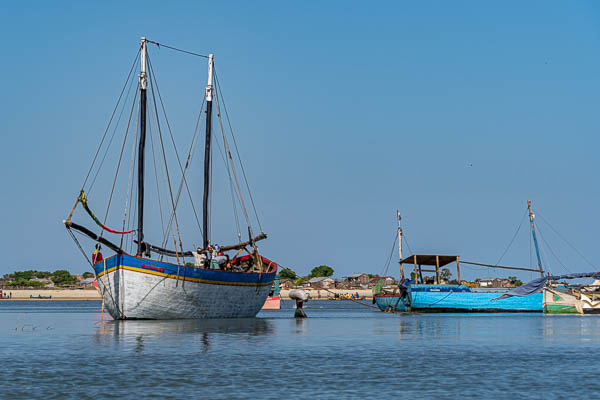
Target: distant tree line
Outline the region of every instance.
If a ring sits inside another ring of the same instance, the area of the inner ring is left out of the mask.
[[[310,279],[317,277],[328,277],[333,275],[334,269],[329,266],[325,265],[321,265],[312,269],[310,274],[305,276],[298,276],[294,271],[289,268],[283,268],[279,274],[282,279],[289,279],[293,281],[298,286]]]
[[[77,282],[77,278],[68,271],[66,270],[57,270],[53,272],[32,270],[28,270],[24,271],[19,271],[9,274],[3,275],[4,285],[8,287],[33,287],[37,288],[46,286],[49,283],[46,281],[52,281],[55,286],[64,286],[71,285]],[[95,276],[91,272],[86,272],[82,275],[84,279]]]

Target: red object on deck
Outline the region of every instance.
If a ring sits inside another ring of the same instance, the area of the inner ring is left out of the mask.
[[[263,256],[261,256],[262,262],[268,266],[270,267],[268,272],[270,272],[273,270],[273,266],[274,268],[278,268],[280,267],[278,264]],[[231,263],[236,264],[245,261],[249,260],[251,256],[249,255],[245,255],[241,257],[237,257],[231,260]]]

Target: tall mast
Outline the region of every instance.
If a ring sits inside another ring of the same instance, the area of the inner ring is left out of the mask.
[[[212,106],[213,84],[213,54],[209,54],[208,73],[208,83],[206,89],[206,100],[207,104],[205,149],[204,170],[204,183],[203,206],[203,248],[207,249],[210,241],[208,224],[209,214],[208,206],[209,206],[210,177],[211,153]]]
[[[140,96],[140,134],[138,152],[138,230],[138,240],[137,257],[141,256],[144,252],[145,248],[143,231],[144,213],[144,179],[146,128],[147,85],[146,62],[147,49],[146,48],[146,38],[142,36],[141,41],[141,57],[140,55],[141,66],[139,78]]]
[[[398,251],[399,255],[400,275],[401,279],[404,280],[404,274],[402,262],[403,257],[402,252],[402,236],[403,232],[400,224],[401,222],[401,216],[398,210],[397,211],[397,222],[398,226],[397,230],[398,236]]]
[[[544,273],[542,267],[542,263],[537,239],[536,234],[534,220],[535,216],[532,211],[531,206],[531,202],[529,199],[527,203],[528,205],[528,210],[531,229],[534,243],[536,252],[537,259],[538,263],[538,267],[541,277],[544,277]]]

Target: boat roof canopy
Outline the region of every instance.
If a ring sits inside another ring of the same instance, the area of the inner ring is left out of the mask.
[[[416,255],[416,254],[405,258],[399,262],[405,264],[414,264],[423,265],[434,266],[438,265],[436,261],[436,256],[439,261],[439,267],[444,266],[457,261],[459,256],[453,255]]]

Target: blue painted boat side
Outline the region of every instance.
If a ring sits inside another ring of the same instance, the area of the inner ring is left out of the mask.
[[[108,271],[120,268],[134,269],[139,272],[163,276],[167,278],[178,279],[226,285],[254,285],[259,286],[268,285],[272,285],[277,271],[262,274],[254,273],[245,273],[195,268],[148,259],[135,257],[130,255],[120,254],[108,258],[95,264],[94,269],[98,277],[103,275],[105,271]]]
[[[395,311],[402,312],[406,311],[406,307],[402,300],[399,296],[389,295],[375,295],[375,301],[380,310],[387,311],[391,309]]]
[[[543,297],[542,293],[537,293],[523,297],[510,297],[497,300],[491,300],[498,297],[503,293],[495,292],[474,292],[468,289],[451,290],[452,286],[456,288],[463,285],[412,285],[407,289],[410,297],[411,309],[414,311],[458,311],[481,312],[542,312],[543,304]]]

